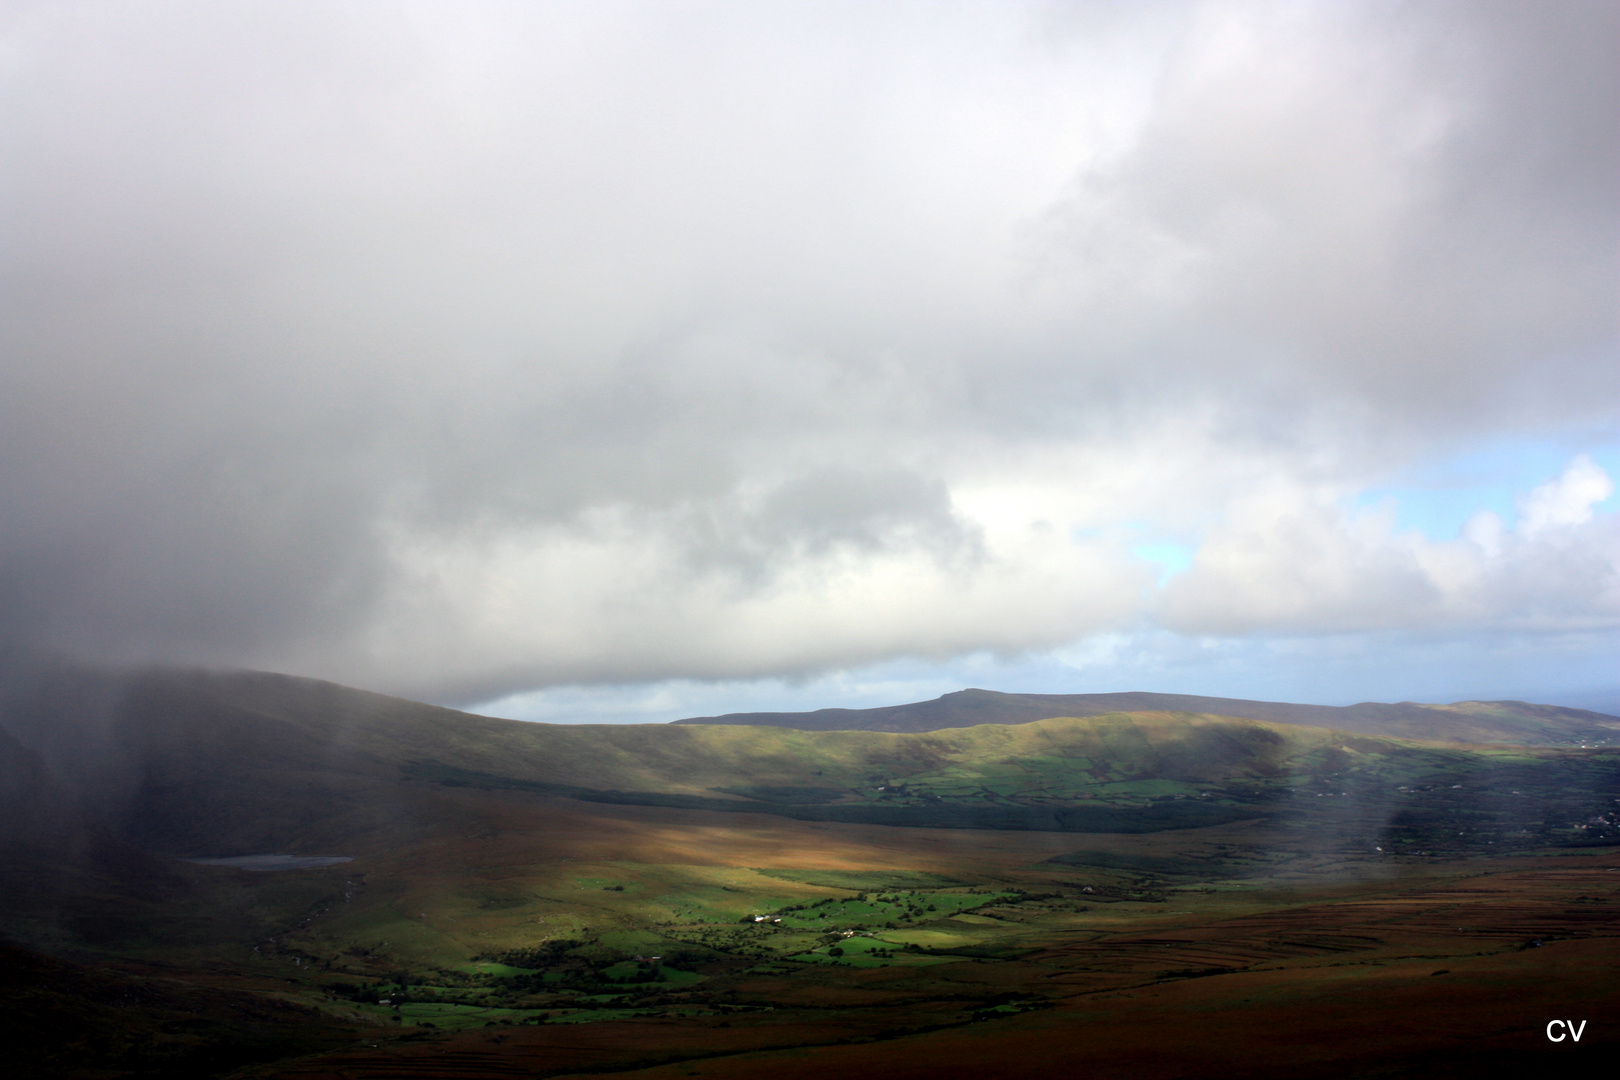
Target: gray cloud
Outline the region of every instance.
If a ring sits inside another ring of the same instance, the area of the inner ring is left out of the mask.
[[[1148,620],[1203,633],[1433,624],[1483,604],[1501,621],[1528,604],[1506,582],[1610,575],[1603,522],[1478,554],[1493,566],[1448,578],[1388,530],[1371,535],[1333,507],[1397,467],[1490,437],[1614,439],[1617,10],[1613,5],[606,5],[175,4],[15,5],[0,19],[3,256],[0,260],[0,608],[7,637],[105,660],[174,659],[281,667],[458,701],[557,682],[792,674],[901,656],[1044,648]],[[1130,554],[1145,530],[1208,544],[1195,571],[1157,599],[1151,569]],[[1561,586],[1558,624],[1613,625],[1606,592]],[[1293,575],[1286,600],[1256,587]]]

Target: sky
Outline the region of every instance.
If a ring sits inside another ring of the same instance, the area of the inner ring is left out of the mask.
[[[1511,697],[1620,712],[1620,362],[1619,4],[1612,2],[716,2],[17,2],[0,7],[0,644],[14,654],[271,669],[527,720],[620,722],[753,710],[894,704],[971,686],[1022,692],[1162,691],[1322,703]]]

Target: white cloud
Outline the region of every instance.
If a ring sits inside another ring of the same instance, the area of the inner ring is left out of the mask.
[[[282,658],[289,667],[335,676],[356,671],[421,694],[443,686],[447,672],[471,672],[483,683],[511,691],[533,685],[614,681],[630,670],[645,678],[754,678],[859,665],[874,656],[944,657],[987,649],[1010,652],[1051,646],[1131,619],[1152,573],[1109,540],[1075,543],[1064,531],[1035,527],[998,543],[940,546],[937,534],[916,539],[902,523],[897,543],[871,545],[868,538],[799,546],[787,555],[772,545],[767,563],[733,551],[714,551],[691,532],[689,511],[654,515],[625,509],[593,513],[587,525],[464,537],[433,546],[402,533],[393,552],[400,576],[358,647],[340,641]],[[421,684],[402,672],[414,667],[426,674]]]
[[[1437,542],[1414,530],[1396,532],[1392,507],[1351,515],[1333,493],[1279,482],[1238,500],[1206,538],[1189,572],[1167,583],[1162,611],[1166,626],[1193,633],[1330,632],[1446,627],[1463,632],[1515,626],[1565,631],[1620,627],[1620,531],[1615,514],[1594,517],[1591,506],[1613,491],[1606,472],[1582,455],[1556,480],[1535,489],[1523,501],[1524,515],[1518,528],[1509,533],[1494,514],[1483,512],[1470,521],[1459,539]]]
[[[1525,537],[1533,537],[1551,530],[1584,524],[1594,519],[1594,505],[1607,499],[1614,491],[1614,484],[1607,473],[1584,454],[1574,459],[1560,477],[1531,491],[1520,503],[1520,518],[1516,530]]]
[[[1223,635],[1508,623],[1610,626],[1612,515],[1591,512],[1601,483],[1585,465],[1527,498],[1516,532],[1480,517],[1456,543],[1434,544],[1340,507],[1402,466],[1475,442],[1613,430],[1616,12],[1604,6],[1232,4],[351,4],[308,7],[176,2],[17,6],[0,15],[0,135],[8,162],[0,299],[0,637],[106,658],[270,665],[460,701],[557,682],[783,676],[909,656],[1008,655],[1153,623]],[[1155,570],[1130,552],[1155,541],[1200,547],[1155,601]]]

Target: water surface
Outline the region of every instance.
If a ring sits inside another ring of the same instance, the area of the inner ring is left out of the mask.
[[[201,865],[229,866],[251,871],[274,871],[322,867],[352,861],[352,857],[342,856],[302,856],[279,854],[260,854],[214,858],[188,858],[181,860]]]

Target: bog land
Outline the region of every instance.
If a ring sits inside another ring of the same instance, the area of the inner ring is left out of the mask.
[[[630,1077],[1456,1076],[1506,1068],[1612,1075],[1620,1031],[1620,749],[1600,744],[1610,719],[1501,702],[1451,708],[1523,740],[1464,744],[1165,708],[1040,718],[897,732],[728,723],[591,727],[504,722],[280,675],[157,671],[114,677],[61,671],[11,695],[0,740],[5,802],[3,1037],[28,1076]],[[1586,1022],[1579,1039],[1549,1040],[1552,1021]]]

